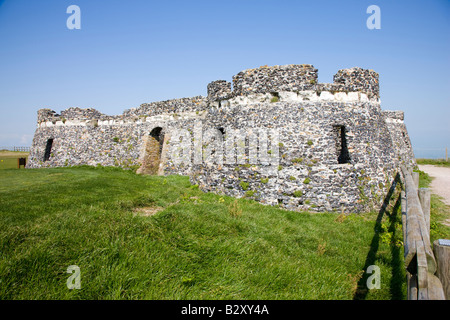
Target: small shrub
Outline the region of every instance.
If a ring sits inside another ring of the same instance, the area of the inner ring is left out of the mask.
[[[297,190],[293,192],[293,196],[297,198],[302,196],[303,194],[304,193],[300,190]]]
[[[276,96],[272,97],[272,98],[270,102],[272,103],[279,102],[279,98]]]
[[[305,184],[309,184],[311,180],[307,177],[308,178],[304,178],[306,179],[302,182]]]
[[[249,185],[249,183],[244,181],[240,182],[240,184],[241,188],[245,191],[248,189]]]
[[[252,197],[255,193],[257,191],[253,190],[248,190],[250,191],[246,191],[245,196],[248,197]]]
[[[270,178],[261,178],[261,183],[265,183],[264,184],[268,183],[269,179]]]

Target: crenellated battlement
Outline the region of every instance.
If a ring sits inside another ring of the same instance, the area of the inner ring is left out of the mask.
[[[338,91],[350,91],[354,92],[356,91],[361,92],[370,93],[378,97],[379,95],[379,74],[372,70],[363,69],[358,67],[347,69],[341,69],[334,75],[333,80],[335,85],[337,85]]]
[[[253,93],[265,93],[285,91],[299,91],[312,90],[317,81],[318,76],[317,71],[312,65],[288,65],[268,67],[269,66],[264,66],[254,69],[243,70],[233,77],[233,93],[235,96],[252,94]]]
[[[231,88],[231,83],[224,80],[213,81],[208,86],[208,100],[213,101],[217,101],[226,100],[235,97],[270,93],[277,96],[280,92],[294,92],[298,93],[307,92],[315,92],[320,96],[321,92],[326,91],[334,95],[337,92],[347,93],[352,92],[364,93],[370,99],[378,99],[379,93],[378,73],[371,70],[364,69],[357,67],[339,70],[334,76],[334,83],[318,83],[318,70],[311,65],[307,64],[300,65],[288,65],[268,67],[264,66],[254,69],[243,70],[233,77],[233,88]]]

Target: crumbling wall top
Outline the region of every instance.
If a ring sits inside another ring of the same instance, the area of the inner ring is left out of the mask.
[[[399,120],[404,120],[404,113],[403,111],[395,110],[396,111],[388,110],[383,110],[383,116],[384,114],[385,118]]]
[[[233,77],[233,95],[246,95],[256,93],[263,93],[285,91],[302,91],[310,89],[317,83],[317,70],[312,65],[306,64],[294,65],[272,66],[273,67],[264,66],[254,69],[248,69],[240,72]]]
[[[202,96],[195,96],[197,97],[185,98],[181,98],[169,100],[147,103],[142,104],[137,108],[129,109],[123,112],[123,117],[138,116],[149,116],[156,115],[164,113],[175,113],[192,112],[201,111],[205,110],[207,106],[206,102],[206,98]]]
[[[65,110],[61,111],[61,117],[65,118],[66,119],[80,119],[78,120],[96,119],[100,118],[105,115],[95,109],[91,108],[81,109],[83,108],[76,107],[72,107]]]
[[[228,99],[232,97],[231,83],[227,81],[223,80],[218,80],[212,82],[208,84],[207,89],[207,94],[208,100],[213,101],[223,100]]]
[[[377,96],[379,95],[379,74],[372,70],[364,69],[357,67],[352,68],[339,70],[333,77],[334,83],[340,86],[341,90],[352,91],[360,91],[365,92],[372,93]]]

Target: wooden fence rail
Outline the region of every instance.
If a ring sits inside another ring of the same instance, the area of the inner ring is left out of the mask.
[[[30,152],[30,147],[20,147],[15,146],[11,147],[0,147],[0,150],[14,151],[25,152]]]
[[[401,196],[404,247],[405,263],[407,272],[408,290],[408,300],[445,300],[445,296],[442,284],[440,280],[435,274],[437,270],[437,262],[433,252],[430,240],[429,217],[430,195],[429,191],[422,189],[419,192],[418,183],[418,173],[414,173],[405,167],[401,167],[404,189]],[[422,203],[419,198],[419,194],[421,195]],[[424,206],[425,210],[421,207]]]

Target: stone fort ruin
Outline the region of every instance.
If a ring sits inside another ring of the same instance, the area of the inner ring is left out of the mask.
[[[356,68],[339,70],[334,76],[333,83],[318,83],[318,70],[311,65],[283,65],[245,70],[234,76],[233,83],[223,80],[213,81],[207,85],[207,97],[184,98],[143,104],[137,108],[124,111],[122,115],[109,116],[92,109],[69,108],[57,114],[51,109],[38,109],[37,127],[30,152],[29,168],[87,165],[118,166],[126,168],[137,168],[138,173],[157,175],[188,174],[192,183],[198,185],[201,190],[238,197],[247,197],[268,205],[275,205],[292,210],[362,212],[380,207],[393,179],[401,164],[415,165],[415,160],[402,111],[383,111],[380,106],[378,74],[371,70]]]

